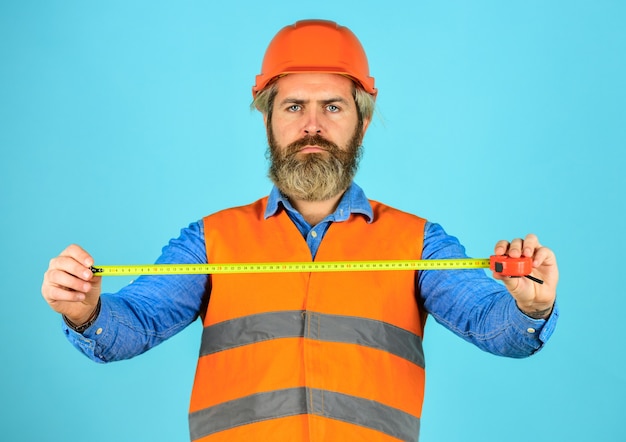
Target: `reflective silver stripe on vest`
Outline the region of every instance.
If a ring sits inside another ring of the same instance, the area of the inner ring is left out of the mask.
[[[316,312],[294,311],[282,311],[251,315],[223,322],[204,328],[200,353],[200,357],[237,347],[273,339],[296,337],[305,337],[322,341],[337,342],[361,345],[388,352],[405,359],[423,368],[424,360],[421,337],[410,332],[385,322],[357,317],[321,314]]]
[[[376,402],[347,395],[323,390],[300,387],[256,394],[221,404],[189,414],[191,440],[196,440],[215,433],[255,422],[308,413],[342,421],[379,431],[405,441],[419,441],[420,419],[402,411]],[[307,404],[313,404],[311,409],[307,409]]]

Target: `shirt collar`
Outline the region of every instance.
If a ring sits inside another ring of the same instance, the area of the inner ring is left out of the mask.
[[[373,211],[371,205],[364,192],[357,184],[353,182],[343,195],[334,213],[330,215],[326,218],[336,222],[345,221],[349,218],[351,214],[361,214],[365,216],[370,224],[373,220]],[[275,185],[269,194],[267,206],[265,212],[265,219],[277,214],[281,206],[287,210],[293,212],[297,212],[288,199],[282,195]]]

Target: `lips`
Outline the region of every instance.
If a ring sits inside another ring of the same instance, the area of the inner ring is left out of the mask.
[[[325,152],[328,150],[318,145],[307,145],[298,150],[298,153],[314,153]]]
[[[286,151],[291,154],[301,153],[299,152],[310,153],[325,151],[332,152],[338,150],[338,146],[326,139],[318,135],[313,136],[304,137],[288,145]]]

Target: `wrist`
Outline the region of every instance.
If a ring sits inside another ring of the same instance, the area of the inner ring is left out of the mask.
[[[94,324],[99,315],[101,308],[101,299],[99,298],[96,306],[88,318],[84,321],[78,323],[78,324],[69,319],[67,316],[63,315],[63,318],[67,326],[78,333],[82,333]]]
[[[550,304],[552,305],[546,306],[538,306],[520,307],[518,304],[518,309],[524,314],[529,317],[533,319],[546,319],[550,316],[552,312],[554,307],[554,303]]]

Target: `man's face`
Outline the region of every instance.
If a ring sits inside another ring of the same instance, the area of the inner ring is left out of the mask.
[[[290,74],[277,81],[278,92],[275,97],[272,114],[265,117],[271,160],[269,175],[282,193],[290,197],[310,201],[322,201],[342,193],[350,184],[357,169],[361,142],[369,121],[359,121],[357,109],[353,96],[353,82],[348,78],[333,74]]]

